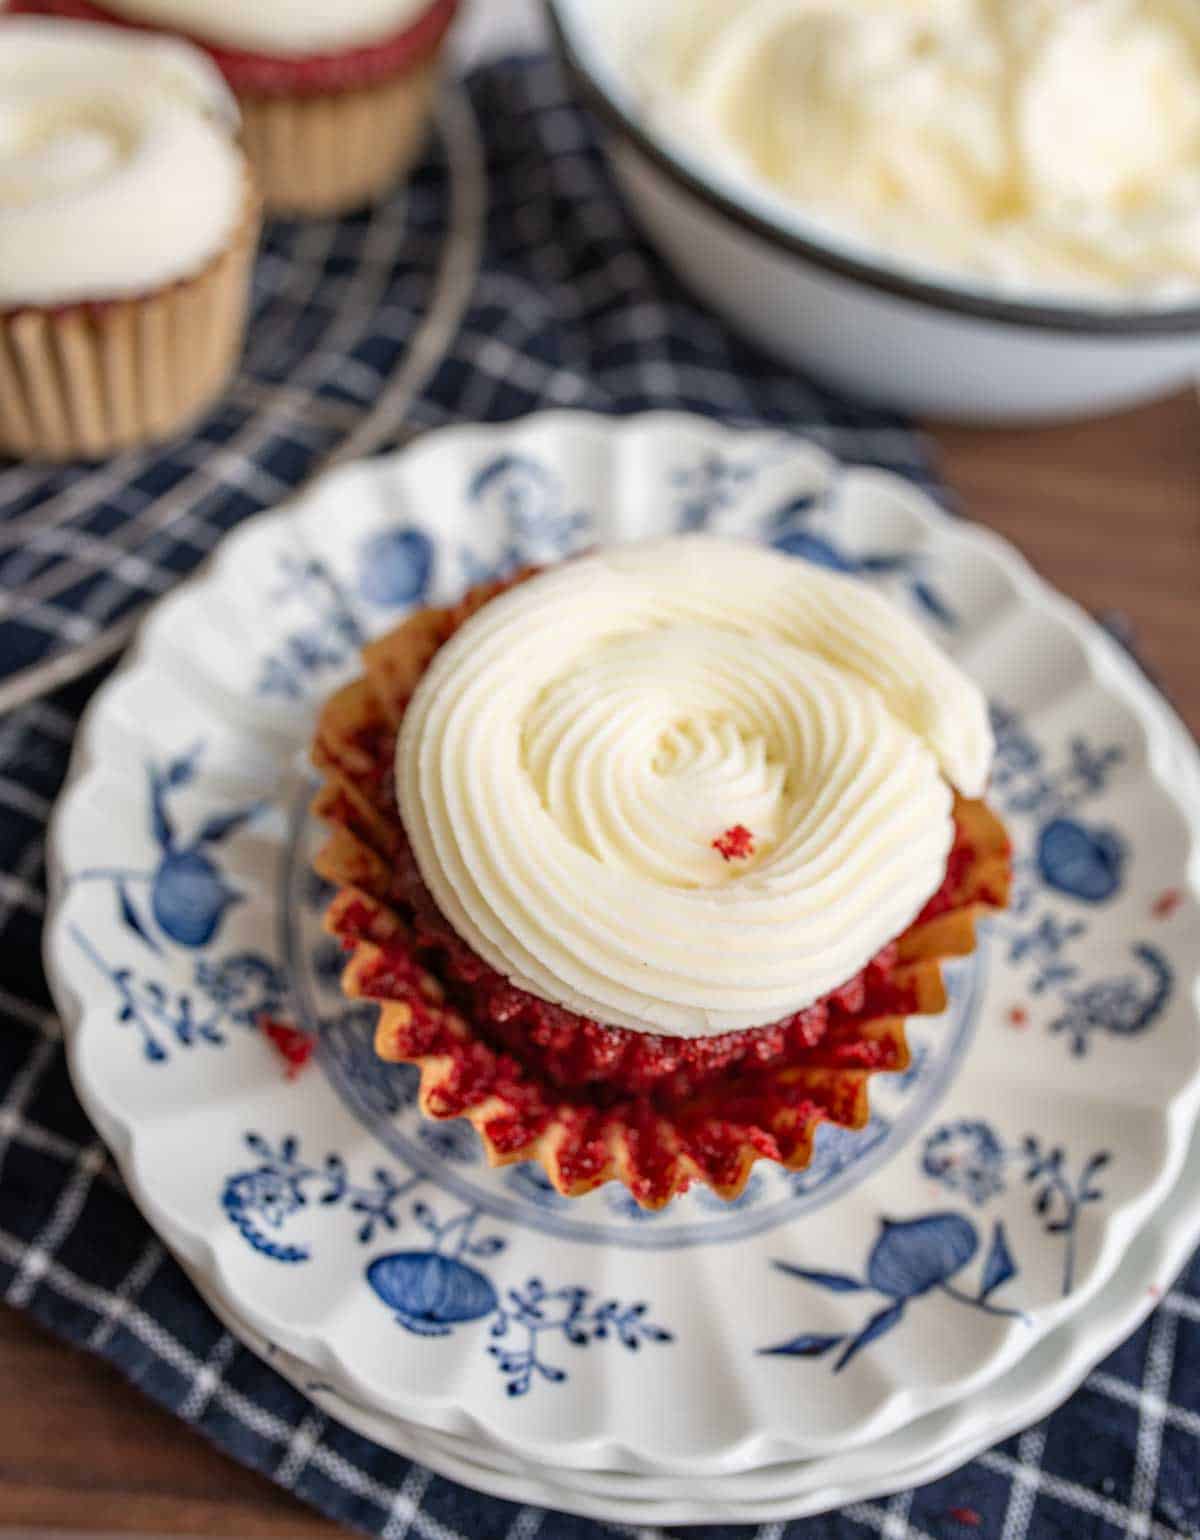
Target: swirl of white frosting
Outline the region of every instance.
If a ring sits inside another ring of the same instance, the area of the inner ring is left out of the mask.
[[[0,306],[61,304],[144,293],[196,274],[223,249],[242,214],[245,196],[244,161],[236,144],[237,110],[218,72],[200,52],[182,43],[78,22],[0,17]]]
[[[106,9],[134,21],[183,32],[213,44],[279,56],[301,56],[368,46],[399,33],[430,8],[431,0],[105,0]]]
[[[443,915],[485,960],[525,990],[606,1024],[694,1038],[769,1023],[802,1009],[851,977],[911,922],[942,882],[953,835],[951,782],[972,797],[984,790],[993,746],[980,691],[892,604],[861,584],[758,546],[703,535],[607,550],[547,572],[486,605],[436,656],[409,705],[397,749],[397,799],[420,871]],[[727,860],[714,843],[737,825],[751,833],[753,850]]]

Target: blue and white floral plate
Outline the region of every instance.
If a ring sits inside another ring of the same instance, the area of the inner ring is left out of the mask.
[[[1197,840],[1200,804],[1171,763],[1194,750],[1130,663],[1077,609],[1053,595],[1003,542],[946,516],[906,482],[842,467],[805,443],[666,414],[622,420],[551,413],[511,427],[444,430],[397,456],[337,471],[288,508],[251,522],[226,542],[211,570],[158,606],[132,659],[96,699],[51,839],[57,891],[46,946],[81,1095],[155,1226],[229,1312],[364,1408],[560,1467],[701,1476],[846,1451],[960,1399],[1004,1373],[1099,1291],[1180,1170],[1199,1096]],[[415,1110],[413,1074],[374,1062],[371,1011],[341,1001],[336,948],[321,933],[305,755],[316,704],[355,671],[357,647],[415,604],[446,601],[481,576],[590,545],[702,526],[761,539],[885,586],[979,679],[994,701],[999,753],[993,793],[1018,843],[1017,901],[954,974],[947,1016],[915,1024],[913,1068],[876,1084],[872,1125],[856,1138],[824,1130],[812,1168],[797,1176],[764,1167],[734,1206],[700,1192],[647,1217],[617,1188],[568,1203],[528,1167],[489,1172],[466,1125],[426,1125]],[[263,1012],[290,1015],[318,1036],[317,1064],[291,1082],[256,1025]]]
[[[794,1461],[708,1480],[539,1469],[449,1435],[432,1433],[355,1406],[311,1370],[247,1328],[216,1301],[211,1301],[228,1326],[327,1413],[369,1438],[456,1481],[504,1499],[635,1526],[660,1525],[762,1523],[803,1517],[863,1502],[939,1479],[1001,1440],[1045,1417],[1151,1312],[1189,1258],[1200,1227],[1200,1134],[1194,1136],[1182,1173],[1103,1289],[1074,1318],[1049,1333],[1038,1346],[982,1391],[844,1455],[809,1461]]]

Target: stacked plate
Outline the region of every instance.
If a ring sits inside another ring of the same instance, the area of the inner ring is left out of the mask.
[[[1049,1410],[1143,1317],[1200,1237],[1200,1148],[1191,1148],[1200,1088],[1196,961],[1200,956],[1200,769],[1189,737],[1122,652],[997,539],[945,516],[906,482],[840,466],[806,443],[664,414],[619,421],[552,413],[506,428],[448,429],[396,456],[337,471],[290,507],[246,524],[202,577],[159,605],[134,656],[96,699],[51,837],[56,891],[46,950],[81,1096],[147,1215],[231,1328],[337,1419],[473,1488],[598,1517],[676,1524],[794,1517],[928,1480]],[[323,934],[306,754],[316,705],[355,671],[358,647],[414,605],[448,600],[480,577],[596,544],[702,526],[755,539],[879,584],[920,619],[990,694],[999,744],[992,794],[1018,849],[1015,903],[953,974],[946,1016],[913,1023],[911,1068],[876,1082],[872,1123],[857,1136],[826,1128],[807,1172],[762,1167],[734,1205],[698,1192],[651,1216],[614,1188],[564,1201],[534,1167],[487,1170],[470,1127],[422,1120],[410,1069],[376,1062],[372,1011],[341,999],[338,950]]]

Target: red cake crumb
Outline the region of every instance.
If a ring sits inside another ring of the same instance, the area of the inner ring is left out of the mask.
[[[264,1012],[258,1017],[258,1026],[286,1064],[286,1078],[293,1081],[311,1061],[315,1048],[315,1039],[294,1025]]]
[[[1152,913],[1156,919],[1170,919],[1183,904],[1183,894],[1177,889],[1166,889],[1157,898],[1152,905]]]
[[[749,858],[754,852],[755,845],[753,833],[743,825],[739,824],[728,829],[721,835],[712,841],[712,845],[722,856],[726,862]]]

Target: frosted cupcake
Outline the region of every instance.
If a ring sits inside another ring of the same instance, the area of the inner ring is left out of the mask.
[[[867,1122],[869,1076],[908,1065],[905,1018],[945,1008],[942,960],[973,949],[975,916],[1007,902],[1010,861],[1006,833],[982,801],[993,750],[984,698],[897,608],[862,584],[759,547],[696,535],[602,552],[506,586],[476,589],[457,610],[425,610],[365,651],[366,675],[328,703],[314,753],[327,780],[316,807],[333,829],[318,868],[340,888],[327,922],[352,955],[343,982],[348,995],[380,1002],[377,1053],[420,1065],[425,1115],[470,1118],[493,1162],[540,1160],[558,1191],[573,1197],[616,1178],[645,1206],[658,1207],[697,1180],[733,1199],[760,1158],[801,1169],[822,1121],[857,1130]]]
[[[211,54],[237,98],[243,118],[244,138],[270,213],[324,215],[351,210],[385,194],[416,159],[425,137],[442,48],[460,0],[183,0],[18,0],[14,8],[167,31],[185,37]]]
[[[49,459],[96,457],[172,434],[203,413],[222,391],[241,348],[260,215],[249,168],[236,142],[237,108],[212,63],[184,44],[71,22],[0,17],[0,454]]]

